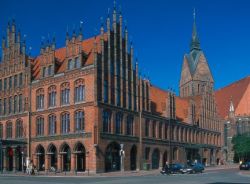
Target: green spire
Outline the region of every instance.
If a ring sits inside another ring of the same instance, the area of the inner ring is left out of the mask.
[[[195,10],[194,8],[193,17],[194,20],[193,25],[192,38],[190,46],[190,50],[192,51],[193,50],[201,50],[200,47],[200,42],[197,34],[196,23],[196,19],[195,15],[196,16]]]

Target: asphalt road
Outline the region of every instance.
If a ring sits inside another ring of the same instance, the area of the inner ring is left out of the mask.
[[[173,184],[199,184],[203,183],[210,184],[237,184],[250,183],[250,173],[248,176],[240,175],[238,169],[228,169],[226,170],[210,171],[200,174],[190,174],[165,176],[160,174],[158,175],[136,176],[131,176],[113,177],[109,176],[89,177],[67,177],[55,176],[51,177],[43,176],[6,176],[0,175],[0,184],[60,184],[91,184],[164,184],[168,183]]]

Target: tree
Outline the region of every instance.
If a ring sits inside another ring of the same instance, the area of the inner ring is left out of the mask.
[[[241,160],[245,161],[246,160],[250,160],[250,136],[246,134],[241,134],[243,135],[237,135],[233,137],[232,142],[234,146],[233,147],[234,153],[235,151],[235,156],[236,160]]]

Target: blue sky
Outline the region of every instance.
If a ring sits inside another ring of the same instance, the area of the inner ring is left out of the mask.
[[[121,6],[123,17],[127,22],[129,34],[129,39],[133,41],[135,49],[135,56],[138,57],[140,70],[141,74],[149,77],[152,83],[164,89],[173,88],[178,94],[178,88],[184,53],[189,52],[193,20],[193,8],[196,8],[196,19],[197,27],[202,49],[206,56],[215,81],[215,89],[220,88],[244,77],[249,76],[250,70],[250,1],[244,0],[169,0],[117,0],[117,7]],[[100,17],[106,18],[108,9],[113,7],[113,0],[73,0],[69,1],[63,0],[42,0],[38,1],[26,0],[0,0],[0,35],[5,37],[8,20],[15,18],[17,26],[21,29],[22,35],[26,34],[26,42],[28,47],[32,47],[31,54],[34,56],[39,54],[42,36],[46,38],[56,35],[56,48],[65,46],[65,34],[68,26],[70,32],[74,27],[79,28],[79,21],[83,21],[84,33],[84,37],[87,38],[99,33],[100,25]]]

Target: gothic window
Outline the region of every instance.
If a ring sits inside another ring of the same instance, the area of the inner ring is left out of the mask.
[[[127,117],[127,132],[126,130],[128,136],[129,135],[133,135],[134,132],[133,127],[134,123],[133,120],[134,122],[134,117],[130,115]]]
[[[14,114],[17,113],[18,105],[17,107],[18,100],[18,96],[16,96],[18,95],[14,96]]]
[[[162,122],[159,122],[158,133],[158,138],[160,138],[161,140],[162,136]]]
[[[3,124],[0,124],[0,139],[4,138],[3,137]]]
[[[81,62],[79,57],[76,57],[75,60],[75,68],[81,68]]]
[[[165,139],[169,138],[168,137],[168,126],[169,125],[165,124]]]
[[[36,109],[43,109],[44,107],[44,90],[42,89],[38,89],[36,92]]]
[[[22,86],[23,84],[23,74],[21,72],[19,75],[19,86]]]
[[[43,67],[42,70],[42,77],[45,77],[46,75],[46,67]]]
[[[12,105],[13,101],[12,97],[9,97],[9,114],[12,113],[12,109],[13,103]]]
[[[12,89],[12,77],[13,76],[9,77],[9,89]]]
[[[69,59],[68,62],[68,70],[72,70],[74,67],[74,61],[71,59]]]
[[[150,120],[148,119],[146,119],[145,124],[145,136],[148,137],[149,137],[149,130]]]
[[[52,115],[49,115],[49,135],[53,135],[56,134],[56,117],[53,113]]]
[[[156,138],[156,121],[153,121],[152,128],[152,137],[155,138]]]
[[[52,65],[49,65],[48,68],[48,76],[51,76],[52,74]]]
[[[107,132],[110,133],[111,131],[111,112],[107,110],[104,110],[103,113],[102,117],[103,119],[103,132]]]
[[[120,106],[121,104],[121,102],[120,99],[121,101],[120,97],[121,99],[120,94],[120,89],[119,85],[120,85],[118,81],[118,87],[116,89],[116,95],[117,93],[116,98],[117,106]]]
[[[75,85],[74,100],[76,102],[81,102],[85,100],[85,90],[84,81],[81,79],[77,79],[79,80],[75,81]]]
[[[66,113],[61,114],[61,132],[62,134],[66,134],[70,132],[70,115],[67,111]]]
[[[18,87],[17,86],[17,75],[15,75],[14,78],[14,88]]]
[[[12,138],[12,122],[8,122],[6,125],[6,138]]]
[[[23,99],[22,98],[22,94],[20,94],[19,96],[19,100],[18,104],[19,102],[18,107],[19,109],[18,110],[20,113],[23,109],[23,105],[22,101]]]
[[[63,83],[61,86],[61,105],[66,105],[70,103],[70,94],[69,83]]]
[[[116,113],[116,127],[115,125],[116,129],[116,134],[121,134],[122,132],[122,128],[123,114],[121,112],[117,112],[119,113]]]
[[[23,124],[22,120],[17,120],[16,123],[16,137],[19,138],[23,137]]]
[[[3,114],[6,115],[7,111],[7,100],[8,99],[4,98],[4,103],[3,110]]]
[[[2,79],[0,79],[0,91],[2,91]]]
[[[76,111],[75,114],[75,119],[74,117],[75,121],[75,131],[83,131],[85,127],[84,126],[84,112],[82,111]]]
[[[38,117],[36,120],[36,134],[37,136],[41,136],[44,135],[44,118],[42,117]]]
[[[7,89],[7,78],[5,78],[4,81],[4,91],[8,90]]]
[[[2,99],[0,99],[0,115],[2,115]]]
[[[108,101],[108,87],[107,80],[104,80],[104,102],[107,103]]]
[[[50,108],[51,107],[55,107],[56,105],[56,86],[51,86],[48,88],[49,96],[48,94],[49,98],[48,100],[49,104],[48,102]]]

